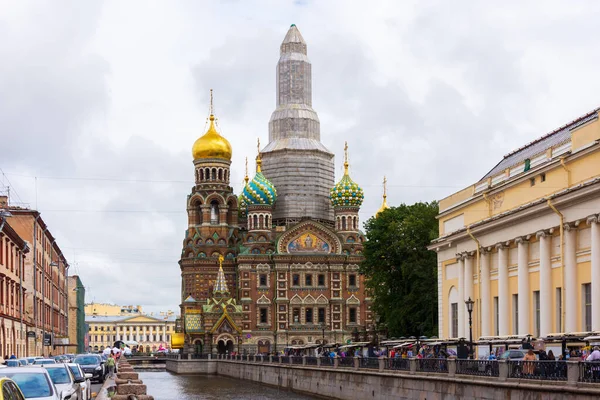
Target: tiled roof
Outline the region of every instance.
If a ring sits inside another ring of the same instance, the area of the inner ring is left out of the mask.
[[[597,118],[600,108],[596,108],[577,119],[559,128],[524,146],[508,154],[490,171],[480,180],[483,180],[496,175],[507,169],[512,167],[532,157],[560,144],[567,142],[570,138],[570,131],[576,127]]]

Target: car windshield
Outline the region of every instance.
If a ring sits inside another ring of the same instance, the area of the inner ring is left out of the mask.
[[[75,363],[83,365],[89,365],[98,364],[99,362],[98,358],[94,356],[83,356],[79,357],[76,357],[74,361]]]
[[[64,368],[48,368],[47,370],[52,380],[55,384],[66,384],[71,383],[70,377],[66,369]]]
[[[81,378],[82,376],[78,367],[73,365],[69,365],[69,367],[71,371],[76,378]]]
[[[30,398],[47,397],[52,396],[53,393],[51,385],[44,374],[40,373],[3,373],[0,369],[0,376],[5,376],[14,380],[21,390],[26,398]]]

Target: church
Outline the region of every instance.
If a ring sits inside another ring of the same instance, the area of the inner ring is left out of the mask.
[[[244,188],[238,197],[230,185],[232,147],[224,133],[218,131],[211,98],[211,113],[207,132],[194,143],[192,152],[195,171],[195,184],[187,199],[188,222],[179,263],[181,271],[181,319],[178,324],[179,342],[172,345],[188,352],[228,352],[273,353],[294,345],[345,343],[349,340],[365,339],[374,322],[359,269],[365,237],[359,229],[359,210],[364,197],[362,189],[351,178],[348,171],[347,143],[345,147],[344,175],[335,183],[334,154],[321,143],[319,118],[312,106],[312,67],[307,55],[307,46],[297,26],[291,25],[280,47],[280,56],[277,66],[277,104],[269,122],[269,142],[262,150],[259,143],[254,176],[249,178],[247,164]]]

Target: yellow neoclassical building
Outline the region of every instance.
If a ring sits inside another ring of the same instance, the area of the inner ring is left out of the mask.
[[[158,313],[158,315],[149,315],[141,314],[141,306],[134,307],[128,306],[124,307],[112,305],[92,303],[86,306],[86,314],[85,319],[88,331],[88,351],[93,352],[100,351],[120,340],[125,342],[136,343],[135,347],[140,347],[147,352],[156,351],[161,345],[166,348],[170,348],[171,337],[175,331],[175,323],[177,316],[171,311]],[[111,310],[115,315],[108,315]],[[97,311],[103,310],[102,315]]]
[[[438,253],[438,304],[439,336],[446,338],[469,337],[468,313],[464,301],[470,298],[475,302],[473,312],[473,337],[515,335],[529,335],[544,337],[552,333],[600,331],[600,133],[599,108],[508,154],[478,182],[441,200],[439,204],[439,237],[429,247]]]

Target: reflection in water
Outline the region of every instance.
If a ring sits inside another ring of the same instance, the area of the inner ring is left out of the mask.
[[[215,375],[178,375],[163,371],[164,372],[139,372],[139,377],[147,387],[147,393],[153,396],[155,400],[273,400],[278,400],[285,397],[286,400],[310,400],[316,398],[291,392],[284,389],[280,390],[248,381],[242,381]]]

